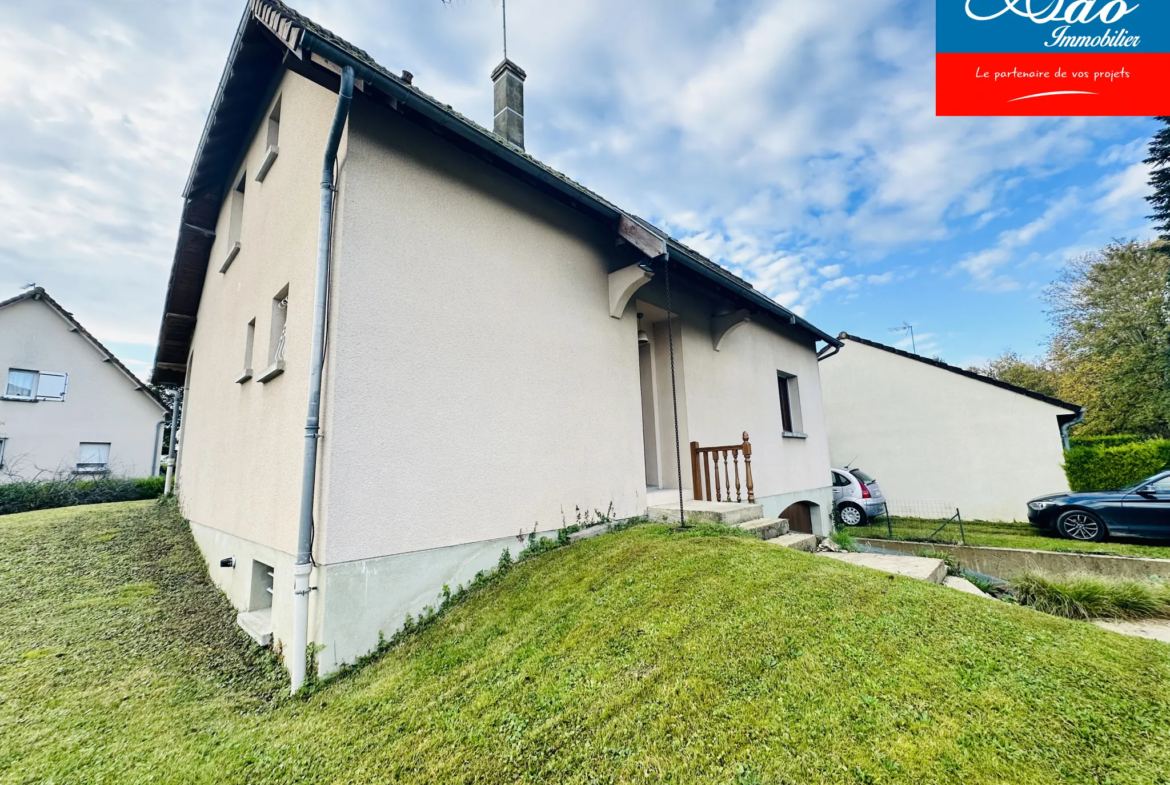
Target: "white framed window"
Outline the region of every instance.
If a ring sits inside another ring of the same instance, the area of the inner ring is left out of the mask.
[[[31,400],[35,400],[38,373],[34,371],[9,368],[8,373],[5,397]]]
[[[0,469],[4,468],[5,452],[6,445],[7,441],[7,437],[0,437]]]
[[[63,402],[66,398],[68,374],[62,373],[10,368],[8,374],[4,397],[10,399],[34,401],[54,401]]]
[[[288,301],[288,287],[286,284],[273,299],[270,326],[269,348],[268,363],[273,364],[284,360]]]
[[[83,442],[79,445],[77,465],[77,473],[100,473],[108,470],[111,443],[87,443]]]
[[[801,438],[805,437],[800,407],[799,389],[796,376],[782,371],[777,371],[780,409],[782,424],[783,436]]]

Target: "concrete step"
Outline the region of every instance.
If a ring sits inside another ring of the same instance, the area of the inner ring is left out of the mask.
[[[237,617],[237,623],[259,646],[266,647],[272,642],[272,614],[271,607],[259,610],[245,613],[240,613]]]
[[[741,529],[755,534],[760,539],[766,541],[789,534],[789,524],[787,519],[777,518],[760,518],[755,520],[747,521],[736,526]]]
[[[725,502],[711,502],[703,500],[685,499],[684,504],[685,520],[689,523],[707,522],[735,525],[762,518],[763,506],[756,504]],[[648,516],[652,521],[679,522],[679,509],[676,503],[649,506]]]
[[[962,592],[988,598],[989,596],[967,579],[957,576],[946,576],[943,581],[943,585]]]
[[[844,553],[823,552],[819,555],[856,565],[917,579],[937,584],[941,584],[946,576],[947,570],[946,564],[940,559],[911,556],[848,552]]]
[[[796,532],[790,532],[766,541],[770,544],[811,553],[815,552],[817,547],[817,539],[815,535]]]

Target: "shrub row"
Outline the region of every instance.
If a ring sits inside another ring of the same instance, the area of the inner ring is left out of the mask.
[[[1121,434],[1117,435],[1079,436],[1070,438],[1070,447],[1074,448],[1079,447],[1115,447],[1142,441],[1143,437],[1133,434]]]
[[[165,479],[161,477],[136,478],[107,478],[91,480],[64,480],[40,482],[14,482],[0,485],[0,515],[17,513],[68,506],[127,501],[157,498],[162,494]]]
[[[1065,453],[1065,471],[1071,490],[1078,491],[1115,490],[1135,483],[1166,468],[1170,463],[1170,440],[1151,440],[1128,443],[1117,446],[1075,446]]]

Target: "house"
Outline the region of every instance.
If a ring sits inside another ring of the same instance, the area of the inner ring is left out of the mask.
[[[183,508],[215,581],[242,612],[240,624],[283,650],[296,687],[304,677],[304,646],[319,645],[318,666],[326,672],[367,652],[437,597],[496,564],[506,547],[515,556],[530,534],[552,533],[587,511],[623,518],[644,514],[651,503],[695,496],[692,450],[751,441],[754,489],[723,458],[722,494],[754,497],[770,517],[786,511],[823,535],[831,493],[816,348],[840,343],[734,275],[536,160],[524,151],[524,70],[507,59],[495,70],[495,133],[479,127],[356,49],[276,0],[252,0],[243,16],[190,173],[152,379],[184,389],[178,470]]]
[[[0,481],[53,479],[62,477],[149,476],[156,472],[163,422],[168,411],[164,403],[41,287],[34,287],[15,297],[0,302],[0,366],[6,377],[0,400]]]
[[[1027,501],[1040,495],[1070,490],[1063,469],[1063,436],[1082,416],[1082,407],[957,367],[842,332],[843,348],[822,362],[821,374],[829,442],[834,467],[857,466],[878,480],[894,514],[915,515],[917,510],[957,508],[964,519],[1025,521]]]

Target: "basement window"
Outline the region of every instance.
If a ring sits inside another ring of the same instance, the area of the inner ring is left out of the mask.
[[[86,443],[82,442],[79,447],[76,468],[77,473],[82,474],[104,473],[108,471],[111,443]]]
[[[66,397],[68,374],[62,373],[10,368],[8,372],[7,382],[3,398],[10,400],[35,401],[49,401],[64,402]]]
[[[265,383],[284,372],[284,364],[288,299],[288,285],[286,284],[272,300],[268,356],[268,366],[257,379],[258,382]]]
[[[225,274],[240,252],[245,190],[246,173],[241,173],[228,198],[229,222],[227,249],[226,257],[220,268],[220,272]]]
[[[252,564],[251,585],[248,612],[254,611],[272,607],[272,602],[274,579],[274,570],[272,566],[253,560]]]
[[[255,177],[256,181],[263,182],[269,170],[275,161],[279,152],[279,129],[282,98],[278,97],[267,121],[266,148],[265,155]]]
[[[253,372],[252,367],[256,320],[252,319],[246,326],[244,362],[243,370],[239,377],[236,379],[236,383],[242,383],[252,378]]]

